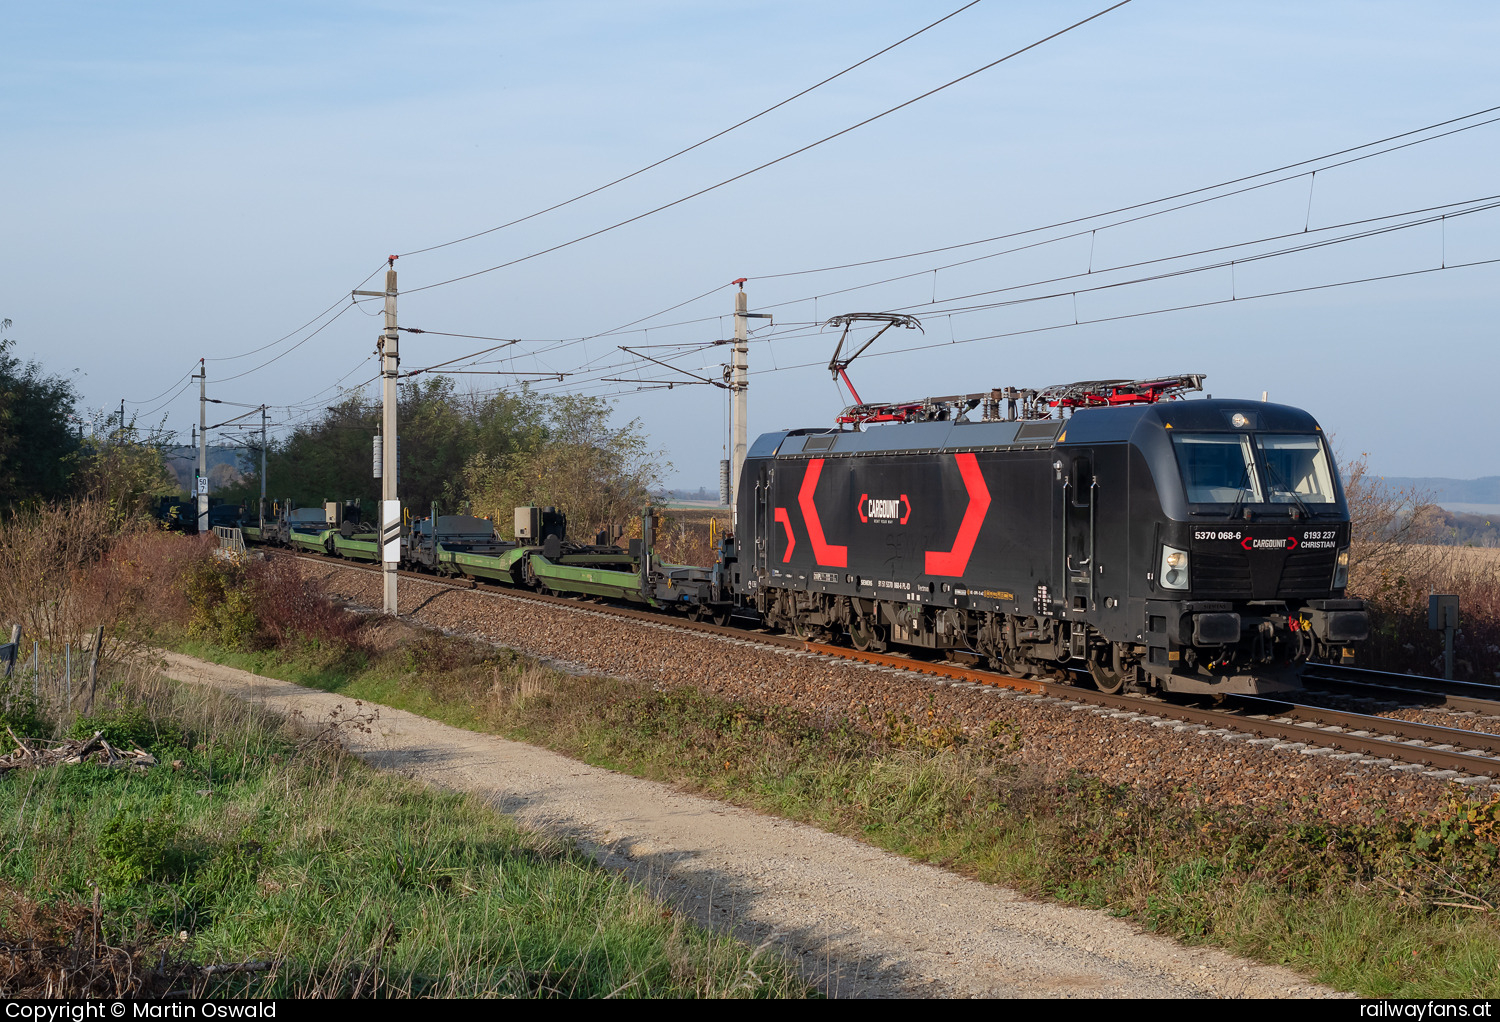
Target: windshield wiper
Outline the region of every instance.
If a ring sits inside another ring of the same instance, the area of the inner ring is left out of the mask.
[[[1233,504],[1228,516],[1231,520],[1238,519],[1245,501],[1246,494],[1250,492],[1249,486],[1242,486],[1236,499]]]
[[[1304,517],[1311,519],[1318,517],[1298,494],[1286,484],[1284,479],[1269,458],[1266,458],[1266,466],[1269,474],[1272,478],[1272,493],[1283,493],[1291,497]]]
[[[1231,520],[1237,519],[1240,515],[1244,504],[1246,495],[1252,492],[1250,484],[1250,470],[1248,464],[1243,468],[1238,494],[1229,514]]]

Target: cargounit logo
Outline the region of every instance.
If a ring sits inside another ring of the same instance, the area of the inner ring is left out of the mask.
[[[906,494],[902,494],[897,498],[872,498],[866,493],[861,495],[858,508],[861,523],[875,522],[885,524],[897,523],[905,525],[910,518],[911,504]]]

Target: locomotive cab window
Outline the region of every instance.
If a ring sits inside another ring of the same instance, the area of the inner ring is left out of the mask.
[[[1257,439],[1264,460],[1270,503],[1294,503],[1300,501],[1309,504],[1335,504],[1335,495],[1328,457],[1320,438],[1315,435],[1259,435]]]
[[[1243,434],[1177,434],[1172,439],[1188,500],[1193,503],[1263,503],[1262,491],[1250,438]]]

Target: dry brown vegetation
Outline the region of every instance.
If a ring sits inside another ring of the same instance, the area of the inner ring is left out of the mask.
[[[102,913],[98,907],[67,900],[44,905],[13,891],[0,890],[0,950],[0,991],[11,998],[133,998],[160,997],[171,992],[192,993],[201,989],[208,976],[203,969],[153,946],[130,944],[117,946],[102,937]]]
[[[669,563],[705,566],[713,565],[715,558],[714,546],[710,541],[710,521],[716,521],[719,534],[729,531],[731,519],[728,512],[692,509],[670,509],[660,511],[656,542],[657,555]],[[641,530],[638,521],[629,535],[638,536]]]
[[[1422,492],[1394,489],[1369,472],[1363,458],[1352,466],[1345,486],[1353,525],[1349,594],[1366,600],[1371,612],[1372,637],[1360,651],[1360,663],[1385,670],[1429,674],[1442,672],[1442,633],[1428,630],[1428,595],[1435,593],[1459,595],[1461,611],[1460,626],[1455,638],[1455,678],[1490,683],[1500,682],[1500,550],[1435,544],[1441,520],[1436,508]]]
[[[0,623],[21,626],[19,660],[6,688],[4,707],[8,710],[16,698],[34,693],[66,715],[89,706],[95,694],[88,679],[115,676],[135,661],[154,631],[180,618],[189,608],[180,580],[197,564],[209,561],[211,541],[170,536],[119,516],[109,501],[88,499],[21,510],[0,523]]]

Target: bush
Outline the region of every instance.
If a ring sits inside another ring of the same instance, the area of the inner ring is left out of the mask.
[[[154,717],[143,705],[135,704],[96,715],[77,718],[68,731],[68,737],[86,739],[100,731],[103,739],[118,749],[127,750],[134,747],[149,751],[180,748],[189,743],[183,729],[170,719]]]
[[[0,754],[10,753],[16,747],[11,738],[11,733],[26,741],[50,738],[54,730],[52,723],[42,714],[41,709],[28,693],[23,694],[13,689],[4,708],[0,710]]]
[[[164,800],[145,813],[127,812],[114,816],[102,829],[97,849],[103,865],[102,876],[106,887],[119,892],[139,886],[149,880],[161,881],[175,879],[183,872],[184,857],[176,842],[180,832],[174,804]]]
[[[184,579],[212,559],[213,540],[153,530],[130,530],[121,535],[78,581],[94,611],[92,619],[118,636],[130,631],[149,634],[161,627],[188,621],[192,611]]]
[[[266,559],[252,562],[247,572],[248,589],[253,602],[253,612],[258,624],[258,636],[265,646],[275,647],[308,640],[345,649],[358,646],[362,621],[344,611],[303,577],[294,558],[273,556]]]
[[[1477,868],[1490,874],[1500,862],[1500,794],[1484,803],[1469,800],[1450,794],[1446,804],[1434,812],[1413,831],[1411,840],[1414,848],[1428,858],[1462,867]]]
[[[184,579],[184,586],[191,610],[188,625],[190,634],[229,649],[249,649],[254,647],[259,630],[259,623],[244,567],[232,560],[208,559],[191,566]]]
[[[93,629],[98,624],[97,613],[79,580],[93,568],[123,533],[107,507],[97,502],[76,501],[17,512],[0,524],[0,612],[7,622],[21,623],[24,636],[57,646]]]

